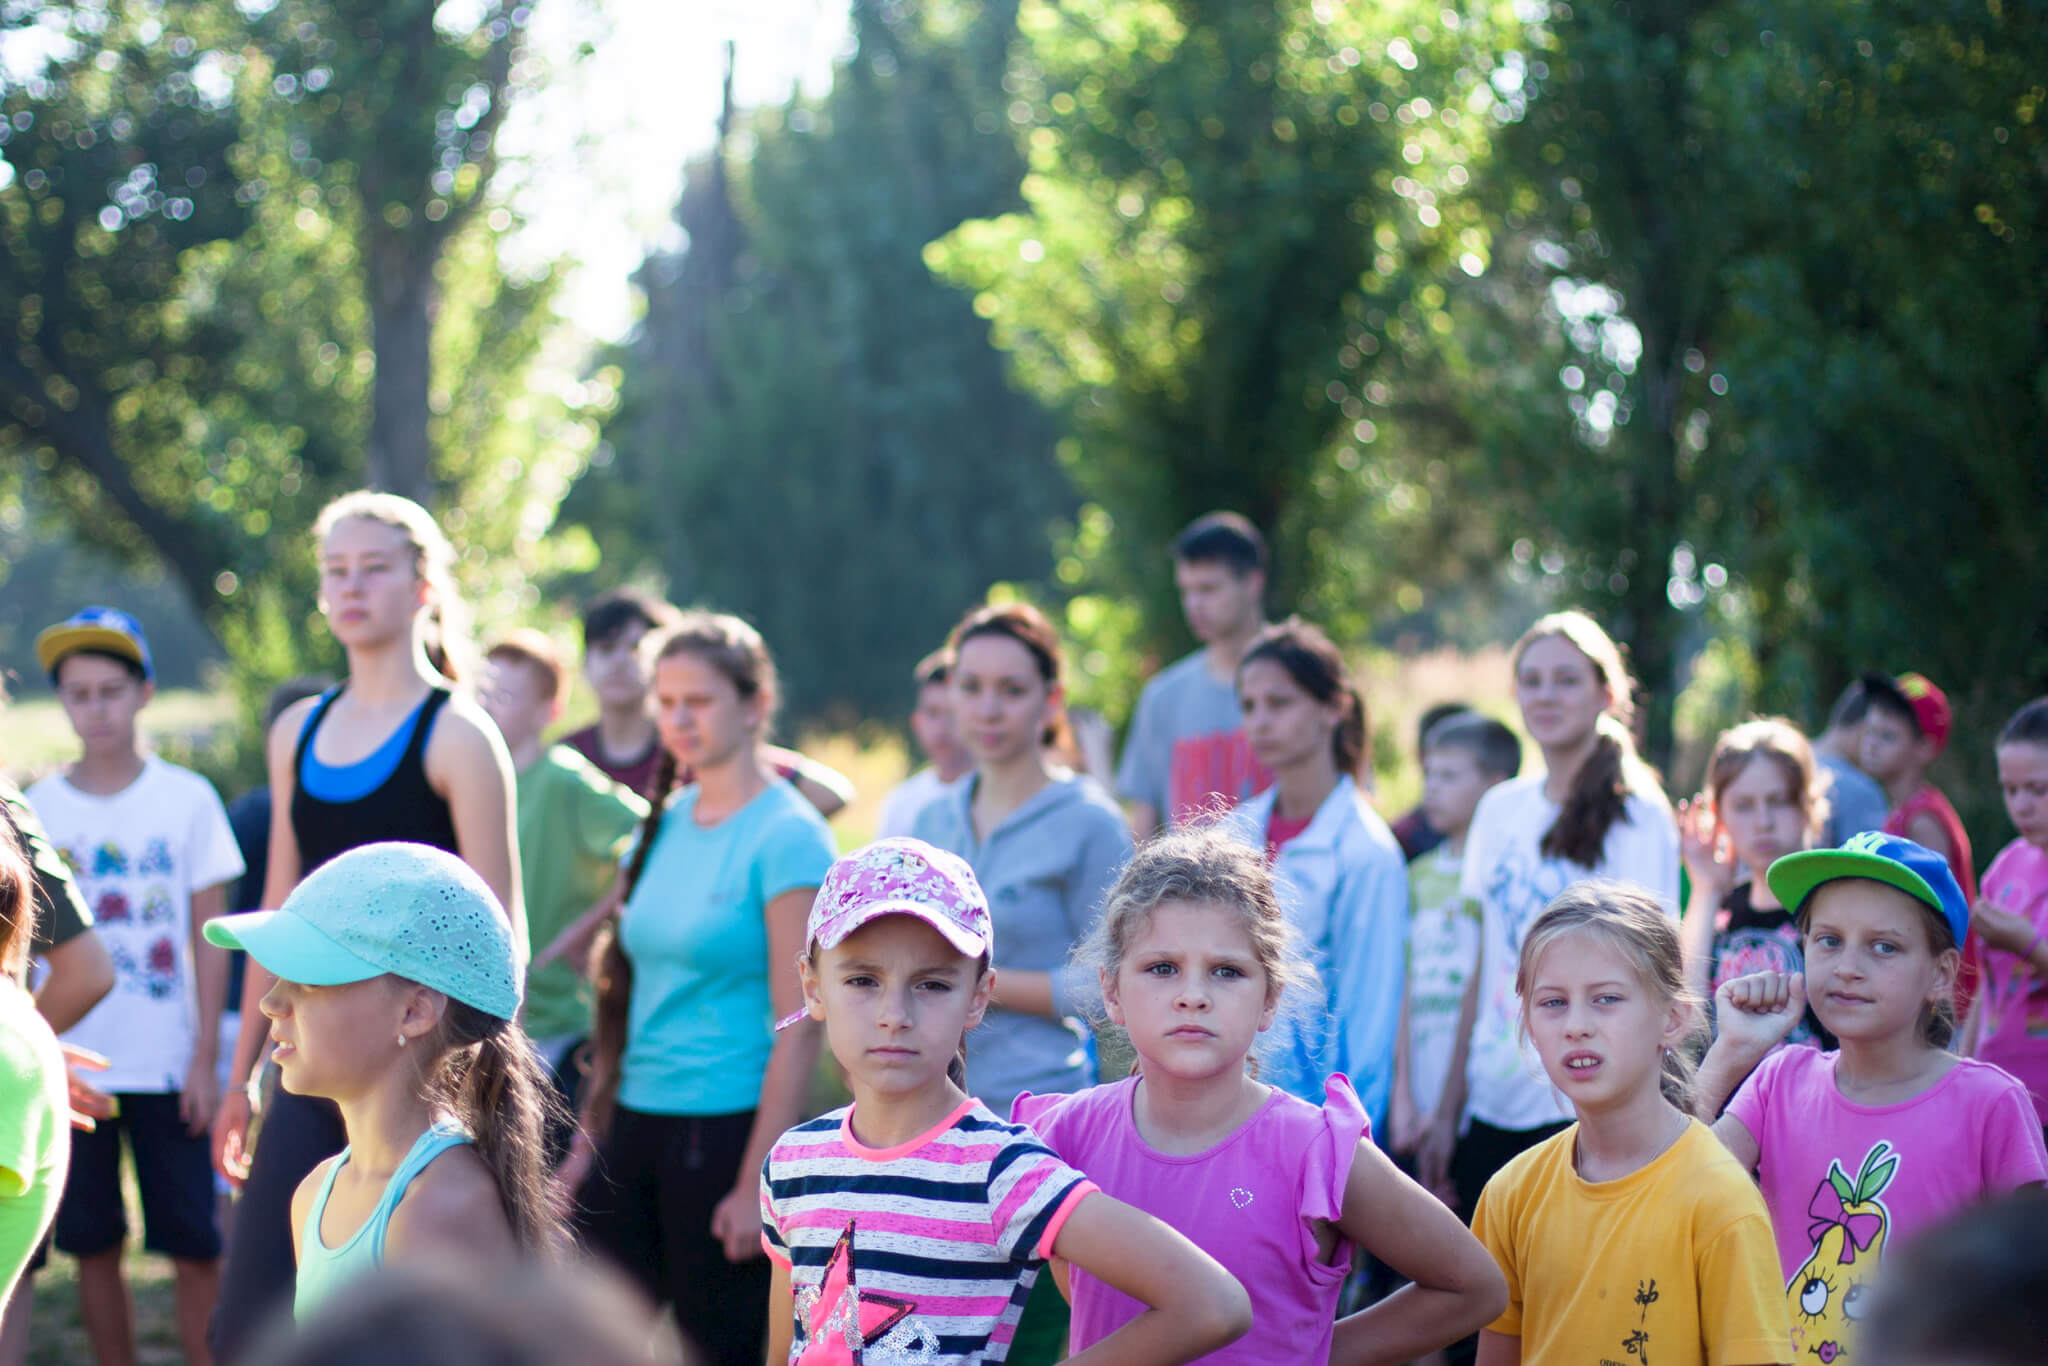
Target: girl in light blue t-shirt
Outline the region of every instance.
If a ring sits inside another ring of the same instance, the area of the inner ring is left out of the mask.
[[[775,1031],[772,1024],[802,1003],[796,971],[813,897],[836,852],[822,816],[766,762],[762,752],[778,695],[774,665],[758,633],[737,618],[695,612],[661,640],[656,653],[654,694],[664,751],[652,809],[626,867],[623,911],[597,951],[597,1002],[583,1130],[562,1174],[577,1196],[576,1222],[586,1244],[619,1264],[652,1298],[673,1304],[679,1325],[711,1366],[762,1361],[770,1274],[760,1243],[757,1175],[775,1139],[800,1120],[820,1041],[814,1026]],[[695,774],[692,784],[670,794],[681,767]]]

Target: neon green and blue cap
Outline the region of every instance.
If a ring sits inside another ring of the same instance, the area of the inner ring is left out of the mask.
[[[211,944],[245,951],[267,970],[286,980],[308,985],[343,985],[389,974],[426,986],[496,1017],[513,1019],[523,1000],[523,979],[517,965],[509,917],[491,888],[463,861],[440,848],[409,842],[379,842],[352,849],[323,864],[299,883],[280,908],[219,917],[208,921],[203,932]]]
[[[1807,850],[1783,856],[1770,865],[1765,876],[1771,891],[1796,917],[1808,897],[1823,883],[1848,878],[1867,879],[1894,887],[1927,905],[1949,925],[1955,945],[1962,946],[1969,927],[1970,908],[1945,857],[1911,840],[1874,831],[1857,834],[1839,848]]]

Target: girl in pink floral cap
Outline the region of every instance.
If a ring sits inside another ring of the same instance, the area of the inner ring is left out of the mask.
[[[914,839],[894,838],[870,845],[835,862],[815,898],[799,968],[807,1016],[821,1022],[854,1097],[853,1104],[786,1131],[764,1163],[760,1192],[763,1246],[774,1265],[769,1361],[806,1366],[844,1366],[902,1360],[984,1366],[1005,1362],[1029,1289],[1050,1257],[1077,1264],[1147,1306],[1134,1320],[1073,1362],[1169,1366],[1215,1351],[1249,1330],[1252,1310],[1243,1289],[1218,1263],[1159,1221],[1110,1198],[1044,1147],[1028,1129],[1000,1119],[965,1091],[964,1037],[987,1010],[995,979],[988,902],[965,861]]]

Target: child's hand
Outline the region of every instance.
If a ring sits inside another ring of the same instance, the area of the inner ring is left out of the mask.
[[[1448,1174],[1458,1135],[1458,1114],[1446,1114],[1440,1109],[1431,1119],[1415,1149],[1415,1161],[1418,1183],[1452,1206],[1456,1206],[1455,1187]]]
[[[1389,1115],[1389,1142],[1391,1151],[1405,1155],[1413,1152],[1421,1141],[1426,1130],[1424,1119],[1415,1105],[1408,1088],[1398,1083],[1392,1087]]]
[[[94,1131],[97,1120],[111,1118],[118,1112],[114,1097],[85,1081],[80,1074],[81,1070],[104,1071],[110,1066],[109,1060],[103,1056],[74,1044],[62,1043],[60,1047],[67,1063],[67,1081],[72,1127],[84,1131]]]
[[[195,1056],[189,1067],[179,1094],[180,1117],[193,1137],[208,1134],[219,1099],[219,1090],[216,1065],[212,1059]]]
[[[1715,892],[1717,902],[1732,889],[1735,869],[1731,852],[1726,847],[1726,840],[1710,801],[1703,792],[1679,803],[1675,814],[1681,839],[1681,857],[1694,885]]]
[[[1777,1045],[1801,1019],[1806,1005],[1803,973],[1760,972],[1726,981],[1716,993],[1718,1041],[1759,1057]]]
[[[618,909],[624,899],[618,886],[612,890],[565,928],[533,957],[528,971],[540,969],[559,959],[568,960],[579,976],[584,975],[592,944],[605,920]]]
[[[548,1197],[552,1212],[558,1220],[568,1223],[575,1212],[577,1195],[593,1164],[594,1147],[580,1127],[562,1164],[550,1175]]]
[[[1971,909],[1970,926],[1988,947],[2016,955],[2025,953],[2035,941],[2037,932],[2033,923],[2025,917],[2001,909],[1986,899],[1980,898]]]
[[[247,1146],[248,1129],[252,1118],[252,1105],[246,1088],[230,1088],[222,1097],[212,1119],[211,1131],[214,1168],[226,1179],[237,1186],[246,1180],[250,1169],[250,1155]]]
[[[710,1232],[721,1243],[728,1262],[740,1263],[764,1256],[761,1241],[761,1211],[758,1180],[744,1179],[715,1207]]]

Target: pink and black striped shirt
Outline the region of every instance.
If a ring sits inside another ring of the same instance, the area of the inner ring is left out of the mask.
[[[761,1190],[763,1245],[769,1257],[788,1269],[796,1299],[791,1361],[796,1366],[886,1366],[898,1362],[992,1366],[1005,1360],[1030,1291],[1068,1215],[1096,1186],[1056,1157],[1025,1127],[1005,1122],[971,1098],[933,1129],[891,1149],[871,1149],[853,1136],[850,1106],[792,1128],[779,1139],[763,1167]]]

